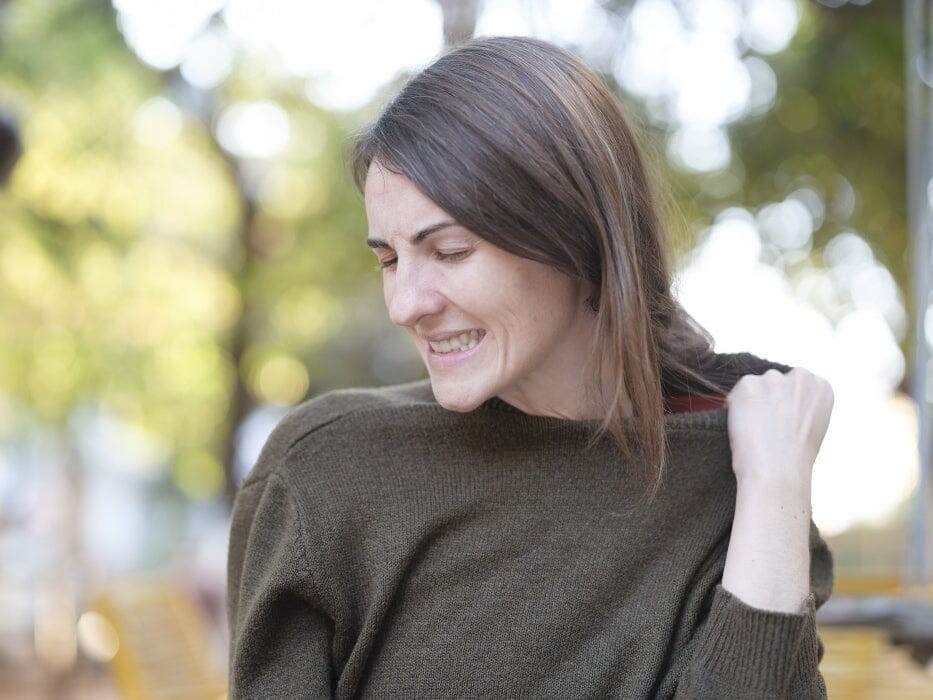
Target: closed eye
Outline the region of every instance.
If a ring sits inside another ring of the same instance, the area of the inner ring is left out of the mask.
[[[469,250],[465,250],[452,253],[443,253],[439,251],[435,253],[437,259],[444,261],[455,261],[463,259],[471,252]]]
[[[465,258],[470,254],[471,250],[464,250],[451,253],[444,253],[439,251],[435,252],[435,256],[439,261],[451,262],[461,260]],[[378,271],[389,269],[395,265],[398,259],[394,257],[379,261],[375,269]]]

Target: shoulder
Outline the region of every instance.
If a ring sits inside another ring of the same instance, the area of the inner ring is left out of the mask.
[[[357,388],[332,391],[311,399],[299,405],[286,416],[273,433],[273,438],[293,443],[300,440],[309,433],[320,429],[330,424],[357,414],[374,411],[400,409],[421,405],[437,406],[428,379],[416,382],[379,388]]]
[[[297,406],[284,417],[270,435],[255,466],[243,486],[264,479],[284,462],[290,452],[305,439],[317,433],[333,433],[333,428],[345,425],[347,430],[358,429],[361,423],[389,418],[394,414],[400,414],[413,407],[439,407],[435,400],[428,379],[405,384],[376,388],[359,388],[335,390],[313,398]]]
[[[775,369],[783,373],[790,371],[791,366],[777,362],[746,352],[739,353],[712,353],[703,360],[698,369],[705,377],[721,386],[727,394],[742,377],[751,374],[758,375],[763,374],[769,370]]]
[[[728,353],[718,353],[711,350],[695,352],[686,352],[676,362],[662,368],[661,373],[662,390],[665,397],[676,397],[685,395],[708,394],[715,387],[714,393],[724,396],[728,394],[743,376],[751,374],[759,375],[773,369],[786,373],[791,370],[790,366],[764,358],[748,352]]]

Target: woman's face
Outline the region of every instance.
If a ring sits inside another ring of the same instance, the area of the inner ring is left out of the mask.
[[[433,392],[439,404],[453,411],[469,411],[495,395],[529,413],[558,416],[568,400],[567,392],[581,389],[583,367],[592,349],[591,316],[586,313],[584,285],[549,266],[512,255],[463,228],[401,174],[393,173],[375,161],[368,171],[364,195],[369,227],[369,241],[383,269],[384,293],[390,319],[410,333],[430,374]]]

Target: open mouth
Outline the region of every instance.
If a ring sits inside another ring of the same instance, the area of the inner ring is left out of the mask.
[[[444,340],[438,341],[429,341],[428,344],[433,352],[439,354],[447,354],[461,352],[471,349],[477,345],[485,335],[485,331],[481,329],[473,329],[473,330],[456,335]]]

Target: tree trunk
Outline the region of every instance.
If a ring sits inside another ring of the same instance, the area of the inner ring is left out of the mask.
[[[466,42],[473,38],[477,21],[481,8],[481,0],[437,0],[442,10],[443,20],[444,47],[449,48]]]

